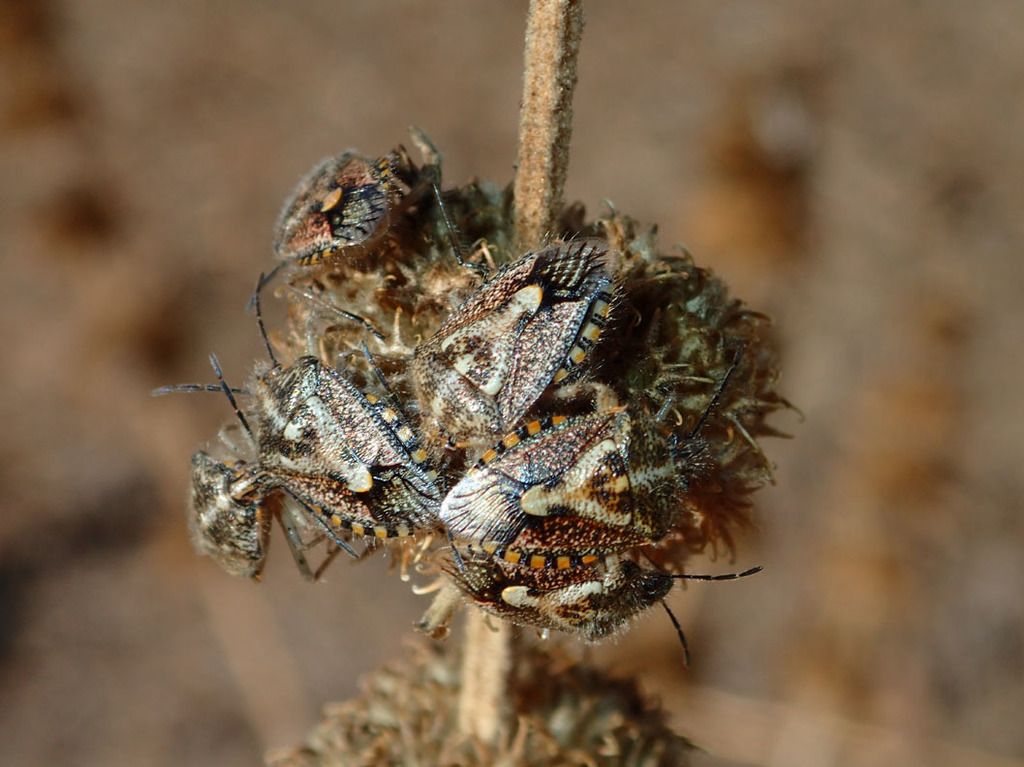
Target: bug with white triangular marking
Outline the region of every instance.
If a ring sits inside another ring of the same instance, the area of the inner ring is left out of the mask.
[[[593,238],[556,243],[525,255],[501,268],[443,322],[433,336],[416,347],[409,372],[425,420],[437,434],[462,447],[494,440],[518,426],[531,406],[553,385],[563,386],[579,378],[588,355],[604,329],[615,299],[620,254],[604,240]]]
[[[681,626],[664,601],[676,580],[723,581],[747,577],[763,570],[759,565],[741,572],[718,575],[672,574],[641,566],[628,557],[607,554],[592,566],[565,570],[528,568],[491,557],[465,556],[462,567],[450,562],[445,565],[447,571],[471,605],[516,624],[545,630],[556,630],[580,636],[589,641],[599,641],[619,632],[642,613],[659,602],[666,608],[679,637],[688,663],[689,651]]]
[[[259,325],[271,361],[257,366],[248,391],[231,390],[224,382],[218,365],[213,361],[221,386],[184,385],[156,390],[156,395],[173,391],[218,390],[226,393],[249,440],[249,461],[237,452],[230,461],[220,461],[201,450],[193,457],[190,526],[195,545],[233,574],[255,577],[263,570],[271,515],[263,508],[272,496],[283,494],[293,500],[288,539],[295,554],[303,548],[293,529],[317,527],[343,549],[356,556],[348,541],[349,533],[381,539],[407,536],[435,529],[441,496],[432,467],[406,415],[392,398],[363,393],[343,375],[311,356],[301,357],[289,366],[277,363],[262,325],[258,289],[254,297]],[[248,394],[252,402],[247,415],[238,407],[234,393]]]

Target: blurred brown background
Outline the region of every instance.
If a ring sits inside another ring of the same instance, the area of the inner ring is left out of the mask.
[[[1024,518],[1021,514],[1024,338],[1024,6],[1018,1],[668,1],[588,4],[568,195],[596,210],[605,199],[642,220],[659,222],[663,247],[680,241],[729,280],[736,294],[776,317],[786,393],[807,415],[775,419],[797,439],[764,444],[778,466],[778,485],[759,494],[758,531],[740,542],[738,562],[695,563],[694,571],[765,565],[764,574],[732,584],[694,584],[670,599],[688,634],[695,662],[684,671],[675,634],[660,610],[593,656],[625,674],[637,672],[674,713],[677,727],[709,750],[702,765],[1024,765]],[[231,415],[218,396],[148,397],[155,385],[211,379],[206,354],[217,352],[231,381],[240,384],[261,350],[255,324],[242,310],[257,274],[271,265],[270,230],[282,198],[316,159],[351,146],[377,156],[404,139],[408,123],[422,125],[444,151],[446,181],[512,178],[525,2],[201,2],[0,0],[0,227],[3,347],[0,466],[0,760],[5,765],[255,765],[265,749],[299,742],[324,703],[353,695],[360,674],[401,653],[426,600],[386,573],[385,561],[335,566],[321,586],[302,583],[279,541],[261,586],[234,581],[190,551],[183,521],[188,456]]]

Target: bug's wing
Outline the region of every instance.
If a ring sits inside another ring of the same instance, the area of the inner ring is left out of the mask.
[[[530,255],[504,268],[447,318],[432,338],[417,347],[411,367],[412,378],[421,406],[441,430],[459,439],[501,434],[504,421],[495,398],[501,392],[517,363],[518,341],[526,324],[540,307],[543,295],[540,287],[531,281],[536,255]]]
[[[576,555],[608,550],[629,538],[632,507],[627,460],[629,444],[628,415],[624,410],[569,418],[529,436],[535,424],[525,427],[512,447],[501,452],[493,451],[451,490],[441,507],[441,519],[455,538],[482,543],[493,542],[541,552],[562,551]]]
[[[554,380],[565,380],[581,363],[597,339],[610,306],[612,285],[620,257],[605,241],[593,239],[560,243],[524,256],[501,270],[446,320],[432,338],[416,350],[411,372],[423,410],[436,419],[441,429],[459,440],[501,435],[514,427]]]

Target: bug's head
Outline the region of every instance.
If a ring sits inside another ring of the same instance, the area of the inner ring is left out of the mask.
[[[217,460],[201,449],[193,455],[191,466],[191,479],[188,509],[188,525],[193,545],[198,552],[211,557],[226,571],[235,576],[259,579],[266,559],[270,528],[270,515],[263,507],[262,500],[253,483],[253,472],[243,463],[230,464]]]
[[[274,248],[280,262],[313,265],[344,250],[366,246],[384,230],[391,203],[390,166],[386,159],[375,161],[352,152],[346,152],[338,156],[327,158],[318,163],[296,187],[281,213],[277,224]]]

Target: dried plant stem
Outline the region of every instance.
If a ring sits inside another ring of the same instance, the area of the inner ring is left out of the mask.
[[[519,132],[519,146],[514,190],[517,244],[520,251],[535,247],[551,229],[560,211],[568,164],[572,122],[572,97],[577,77],[577,58],[583,26],[582,0],[531,0],[526,37],[523,96]]]
[[[506,692],[508,675],[512,665],[513,627],[502,621],[489,621],[481,610],[470,609],[467,614],[458,714],[459,729],[464,734],[473,736],[486,743],[494,743],[510,713]]]
[[[576,81],[576,64],[583,25],[582,0],[530,0],[526,35],[523,102],[520,121],[518,158],[515,182],[515,211],[517,246],[520,252],[537,246],[546,232],[550,231],[560,210],[568,164],[572,114],[572,96]],[[493,743],[503,730],[508,732],[508,677],[513,664],[514,629],[502,621],[493,627],[481,611],[472,609],[468,612],[459,704],[459,726],[462,734],[473,736],[486,743]]]

